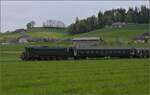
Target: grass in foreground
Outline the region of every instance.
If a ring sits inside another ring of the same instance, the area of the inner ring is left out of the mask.
[[[113,59],[105,60],[107,59],[84,60],[70,60],[48,61],[21,61],[19,58],[21,52],[24,46],[28,46],[28,44],[24,44],[20,45],[7,45],[1,46],[0,59],[0,95],[71,95],[69,94],[78,95],[123,95],[121,94],[128,95],[148,95],[149,93],[149,72],[150,60],[148,59]]]
[[[130,95],[129,94],[133,95],[133,94],[137,95],[137,94],[141,95],[145,94],[148,95],[149,87],[149,60],[147,59],[112,59],[106,60],[102,59],[98,60],[81,60],[47,61],[34,61],[24,62],[17,59],[11,59],[7,61],[5,60],[1,61],[1,77],[2,93],[8,95],[59,95],[66,94],[71,95],[69,94],[82,95],[109,95],[113,94],[117,95],[124,94]]]

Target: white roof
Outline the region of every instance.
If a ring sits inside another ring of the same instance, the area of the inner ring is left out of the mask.
[[[84,41],[87,40],[85,41],[94,40],[100,40],[100,37],[77,37],[79,38],[74,38],[71,40],[76,41]]]

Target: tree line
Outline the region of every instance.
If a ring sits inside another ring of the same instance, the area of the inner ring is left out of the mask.
[[[62,21],[56,20],[45,20],[47,21],[43,22],[43,26],[41,26],[46,28],[47,27],[51,27],[64,28],[65,26],[65,25]],[[36,22],[35,21],[31,21],[26,24],[27,30],[31,30],[34,26],[35,28]]]
[[[68,26],[68,32],[71,34],[76,34],[80,33],[87,32],[98,29],[105,27],[107,25],[111,25],[116,22],[120,22],[124,23],[122,22],[129,23],[136,23],[138,24],[149,23],[150,19],[149,20],[150,14],[150,9],[145,6],[142,5],[140,8],[136,7],[135,8],[131,8],[131,7],[127,10],[123,8],[112,9],[110,10],[106,10],[104,13],[100,11],[99,12],[96,17],[95,15],[94,17],[94,15],[85,19],[79,20],[79,19],[77,16],[75,23],[72,23],[72,24]]]

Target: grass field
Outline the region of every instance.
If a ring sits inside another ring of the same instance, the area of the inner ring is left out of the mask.
[[[55,43],[35,43],[4,45],[0,45],[0,95],[149,95],[150,83],[150,77],[149,73],[150,67],[150,59],[107,59],[71,60],[47,61],[21,61],[19,57],[25,46],[35,45],[62,46],[70,46],[72,43],[60,42]],[[75,35],[68,35],[65,29],[46,28],[42,28],[38,27],[33,29],[26,34],[36,37],[42,37],[63,38],[67,38],[89,36],[96,36],[101,37],[110,42],[118,40],[122,41],[130,41],[134,36],[139,35],[143,33],[148,31],[148,25],[145,24],[141,25],[129,25],[125,27],[118,29],[114,29],[106,28],[81,34]],[[15,35],[9,34],[0,34],[0,40],[5,39],[11,39],[19,36],[22,34],[13,34]],[[136,44],[130,43],[132,44],[127,44],[121,45],[118,47],[150,47],[148,44]],[[119,45],[115,45],[108,44],[103,47],[117,47]]]
[[[149,95],[149,82],[150,77],[149,75],[150,59],[111,59],[79,60],[70,60],[48,61],[32,61],[24,62],[19,59],[20,54],[24,46],[28,46],[28,44],[24,45],[11,45],[1,46],[0,59],[0,95]]]
[[[144,33],[144,32],[148,32],[149,30],[149,25],[147,24],[130,24],[126,26],[121,28],[106,28],[100,29],[93,31],[85,33],[73,35],[69,35],[69,32],[68,34],[67,29],[61,28],[48,28],[36,27],[29,31],[24,34],[27,34],[33,37],[37,37],[52,38],[57,38],[62,39],[66,38],[81,37],[90,37],[88,36],[97,37],[102,37],[106,42],[110,42],[119,41],[117,40],[124,42],[128,42],[132,40],[132,39],[138,35],[140,35]],[[0,41],[3,40],[9,39],[13,39],[18,37],[23,34],[18,33],[14,34],[10,33],[5,33],[7,34],[0,34]]]
[[[70,35],[68,35],[65,28],[48,28],[36,27],[34,28],[29,31],[25,33],[24,34],[30,35],[31,37],[40,38],[38,37],[47,38],[66,38]],[[0,41],[5,40],[17,38],[21,36],[22,34],[20,33],[6,33],[2,34],[1,32],[0,37]]]
[[[91,95],[100,95],[100,94],[104,95],[113,94],[118,95],[122,94],[131,95],[148,95],[149,87],[149,63],[147,59],[130,59],[132,60],[124,59],[114,59],[112,60],[90,60],[68,61],[50,61],[34,62],[10,61],[12,60],[7,61],[3,61],[3,64],[1,64],[1,73],[2,73],[1,77],[2,90],[3,94],[7,94],[9,95],[13,94],[20,95],[59,95],[68,94],[68,95],[72,94],[79,95],[77,94],[84,95],[88,94]]]
[[[102,37],[105,41],[109,42],[116,41],[120,40],[118,41],[125,41],[123,42],[128,41],[130,41],[135,37],[144,33],[144,32],[148,32],[149,30],[149,25],[147,24],[131,24],[124,27],[120,28],[105,28],[93,31],[86,33],[75,35],[77,37],[91,37],[95,36]]]

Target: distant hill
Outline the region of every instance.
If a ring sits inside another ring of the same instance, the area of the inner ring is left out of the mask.
[[[48,38],[46,37],[53,38],[64,38],[68,37],[67,30],[66,28],[57,28],[51,27],[47,28],[39,27],[35,27],[37,28],[33,28],[31,31],[27,32],[27,34],[33,37],[41,37]]]
[[[143,34],[144,32],[148,32],[149,30],[149,25],[147,24],[130,24],[128,25],[124,26],[126,27],[118,28],[111,28],[109,27],[93,31],[85,33],[80,34],[76,34],[75,37],[86,37],[84,36],[88,37],[92,37],[94,36],[98,37],[102,37],[104,40],[109,41],[114,41],[118,40],[123,41],[131,41],[135,36]]]
[[[48,38],[46,37],[53,38],[65,38],[82,37],[101,37],[106,41],[114,41],[118,40],[123,41],[131,41],[131,39],[138,35],[140,35],[144,33],[144,32],[148,32],[149,30],[149,25],[147,24],[129,24],[124,27],[120,28],[112,28],[108,27],[106,28],[100,29],[93,31],[85,33],[73,35],[69,35],[66,28],[51,28],[53,27],[46,28],[40,27],[36,27],[31,30],[27,32],[24,33],[33,37],[37,37]],[[21,33],[3,33],[5,34],[0,34],[0,41],[4,40],[13,39],[18,37],[22,35]]]
[[[47,28],[39,27],[34,27],[34,28],[27,32],[24,32],[24,34],[26,34],[32,37],[35,37],[39,38],[37,37],[48,38],[46,37],[53,38],[64,38],[68,37],[68,35],[66,31],[66,28],[57,28],[51,27]],[[0,41],[5,40],[13,39],[17,38],[23,34],[21,33],[1,33],[0,36]]]

